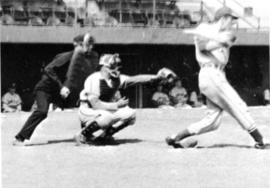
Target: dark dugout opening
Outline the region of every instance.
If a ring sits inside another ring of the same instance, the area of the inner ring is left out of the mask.
[[[189,91],[198,91],[198,75],[199,67],[195,59],[194,46],[190,45],[121,45],[99,44],[94,47],[100,55],[104,53],[119,53],[122,60],[123,66],[122,73],[129,75],[142,74],[155,74],[161,67],[167,67],[175,71],[178,76],[182,79],[184,87]],[[32,91],[35,85],[39,81],[43,69],[53,58],[57,54],[66,51],[72,50],[74,46],[67,44],[1,44],[1,96],[5,93],[11,83],[16,83],[18,92],[21,96],[23,101],[23,110],[29,110],[33,102]],[[231,55],[226,70],[226,74],[229,81],[247,103],[249,105],[263,105],[263,99],[262,93],[265,88],[269,87],[269,46],[236,46],[231,49]],[[122,94],[127,96],[130,100],[131,107],[153,107],[150,99],[157,86],[148,84],[141,87],[134,87],[122,92]],[[173,86],[168,86],[164,89],[168,90]]]

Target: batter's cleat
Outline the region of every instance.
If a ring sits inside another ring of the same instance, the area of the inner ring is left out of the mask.
[[[256,145],[254,147],[257,149],[265,149],[265,144],[262,142],[258,142],[254,144]]]
[[[12,141],[12,145],[15,146],[25,146],[25,142],[16,138]]]
[[[176,148],[184,148],[180,143],[176,143],[174,139],[170,137],[166,137],[166,139],[165,140],[168,145],[173,147]]]

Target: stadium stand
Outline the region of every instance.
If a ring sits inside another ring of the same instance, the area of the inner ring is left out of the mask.
[[[235,13],[239,15],[240,19],[238,27],[241,28],[248,28],[257,29],[269,27],[269,18],[264,8],[258,3],[252,8],[250,1],[254,2],[256,0],[250,0],[246,1],[240,0],[171,0],[117,0],[99,0],[101,1],[86,0],[85,8],[76,6],[73,7],[61,0],[54,1],[54,0],[37,1],[29,0],[23,2],[20,0],[2,0],[1,5],[1,23],[7,25],[25,25],[29,24],[35,26],[40,26],[63,25],[74,26],[76,23],[82,26],[145,26],[153,27],[152,26],[184,28],[194,26],[202,21],[210,21],[213,17],[214,12],[218,7],[225,6],[231,7]],[[90,4],[96,4],[98,12],[92,13],[88,6]],[[61,23],[59,24],[52,20],[52,16],[56,16],[53,19],[59,19]],[[47,21],[50,16],[49,22]]]

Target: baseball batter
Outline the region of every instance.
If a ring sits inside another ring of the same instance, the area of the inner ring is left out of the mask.
[[[209,24],[203,23],[193,30],[187,30],[186,33],[190,33],[195,35],[194,38],[196,58],[201,68],[199,75],[199,87],[202,93],[206,96],[208,111],[206,116],[200,121],[191,125],[179,133],[175,136],[167,137],[166,140],[167,144],[176,148],[183,148],[180,141],[190,136],[201,134],[215,130],[220,126],[223,111],[228,112],[231,116],[235,118],[245,131],[246,129],[255,141],[255,148],[264,148],[263,138],[262,136],[256,127],[254,121],[250,115],[246,104],[228,82],[225,75],[224,70],[229,58],[229,50],[236,38],[232,30],[232,26],[236,23],[237,17],[233,14],[231,9],[227,7],[223,7],[216,12],[214,22]]]
[[[175,75],[173,72],[165,68],[161,69],[156,75],[141,75],[129,76],[120,74],[120,59],[118,54],[105,54],[100,59],[99,63],[101,67],[100,71],[96,72],[88,77],[85,82],[83,91],[81,92],[80,97],[79,118],[84,128],[79,133],[75,135],[75,140],[78,146],[83,143],[91,144],[95,144],[99,141],[111,140],[113,135],[126,127],[135,123],[135,110],[130,108],[128,105],[129,99],[121,98],[115,102],[113,99],[116,93],[120,88],[124,89],[132,85],[145,83],[153,81],[158,81],[162,79],[166,79],[171,75]],[[97,132],[102,132],[98,136]]]

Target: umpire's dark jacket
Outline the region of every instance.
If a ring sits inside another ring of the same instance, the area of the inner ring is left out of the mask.
[[[50,94],[56,98],[60,97],[59,96],[60,90],[63,86],[65,86],[70,89],[70,95],[68,98],[78,98],[79,92],[82,90],[84,82],[87,77],[88,76],[95,71],[98,65],[98,54],[93,51],[89,53],[84,52],[81,46],[77,46],[73,51],[66,52],[59,54],[54,58],[52,62],[45,67],[44,73],[41,80],[37,84],[34,90],[35,92],[39,90],[44,91]]]

